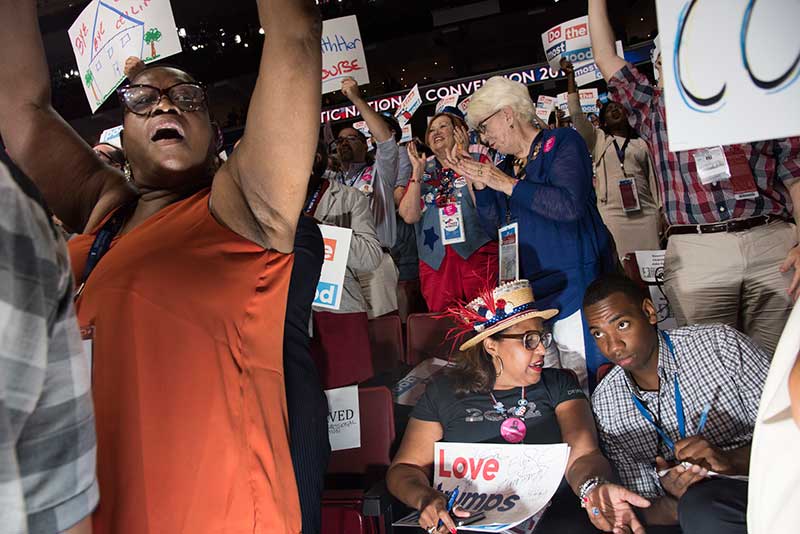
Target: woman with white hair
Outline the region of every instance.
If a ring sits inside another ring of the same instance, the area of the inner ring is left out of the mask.
[[[588,335],[580,310],[584,290],[600,274],[614,269],[616,261],[612,239],[597,210],[592,181],[592,168],[586,144],[577,132],[571,129],[540,130],[534,121],[535,109],[527,89],[523,84],[500,77],[492,77],[471,99],[468,114],[469,125],[479,132],[484,143],[507,157],[498,167],[477,161],[453,151],[452,163],[457,172],[470,178],[475,190],[478,213],[487,232],[511,230],[514,224],[518,225],[518,278],[531,280],[537,299],[560,311],[553,321],[553,332],[559,349],[562,366],[575,370],[583,386],[593,385],[595,371],[605,361]]]

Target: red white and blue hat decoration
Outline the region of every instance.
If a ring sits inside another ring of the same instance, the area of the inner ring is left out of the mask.
[[[447,309],[447,315],[455,318],[464,336],[474,331],[475,335],[460,346],[461,351],[469,349],[487,337],[499,332],[527,319],[539,317],[546,320],[558,315],[558,309],[551,309],[541,310],[537,309],[531,283],[527,280],[516,280],[499,286],[493,290],[487,289],[481,292],[479,296],[467,304]]]

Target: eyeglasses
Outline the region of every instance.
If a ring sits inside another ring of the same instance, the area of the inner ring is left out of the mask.
[[[165,94],[178,109],[184,112],[205,111],[207,102],[206,91],[203,85],[193,82],[182,82],[164,89],[144,84],[131,85],[120,87],[117,91],[119,97],[124,106],[133,113],[139,115],[148,115],[160,102]]]
[[[552,343],[552,333],[543,333],[539,331],[532,330],[521,334],[504,334],[497,336],[501,338],[514,339],[521,339],[525,349],[531,351],[535,350],[539,346],[540,342],[545,349],[549,348]]]
[[[363,142],[363,139],[361,137],[354,135],[345,136],[339,137],[332,141],[329,146],[329,150],[333,151],[341,144],[345,142]]]
[[[502,111],[502,108],[496,111],[489,116],[487,117],[477,125],[476,130],[478,133],[482,135],[486,133],[486,124],[490,119],[496,115],[501,111]]]

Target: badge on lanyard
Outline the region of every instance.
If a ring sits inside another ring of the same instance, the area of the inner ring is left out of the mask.
[[[83,351],[87,355],[88,361],[88,366],[90,374],[90,379],[93,379],[93,347],[95,330],[94,326],[80,327],[80,335],[81,333]]]
[[[519,262],[518,223],[514,222],[500,228],[498,232],[499,236],[499,275],[501,284],[519,279]]]
[[[702,184],[706,185],[719,182],[730,178],[731,174],[728,162],[722,146],[718,146],[695,151],[692,155],[695,161],[698,175]]]
[[[727,149],[726,154],[731,172],[731,176],[730,180],[734,191],[735,200],[757,199],[759,195],[751,167],[744,152],[740,146],[734,146]]]
[[[465,236],[462,211],[460,204],[450,203],[439,208],[440,229],[442,237],[442,241],[443,245],[449,245],[465,242]]]
[[[634,179],[627,177],[618,181],[623,207],[623,211],[626,213],[640,211],[641,209],[637,187]]]

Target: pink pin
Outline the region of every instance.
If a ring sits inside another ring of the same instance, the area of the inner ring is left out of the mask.
[[[508,443],[519,443],[524,440],[527,430],[523,421],[516,417],[512,417],[505,419],[501,425],[501,435]]]

